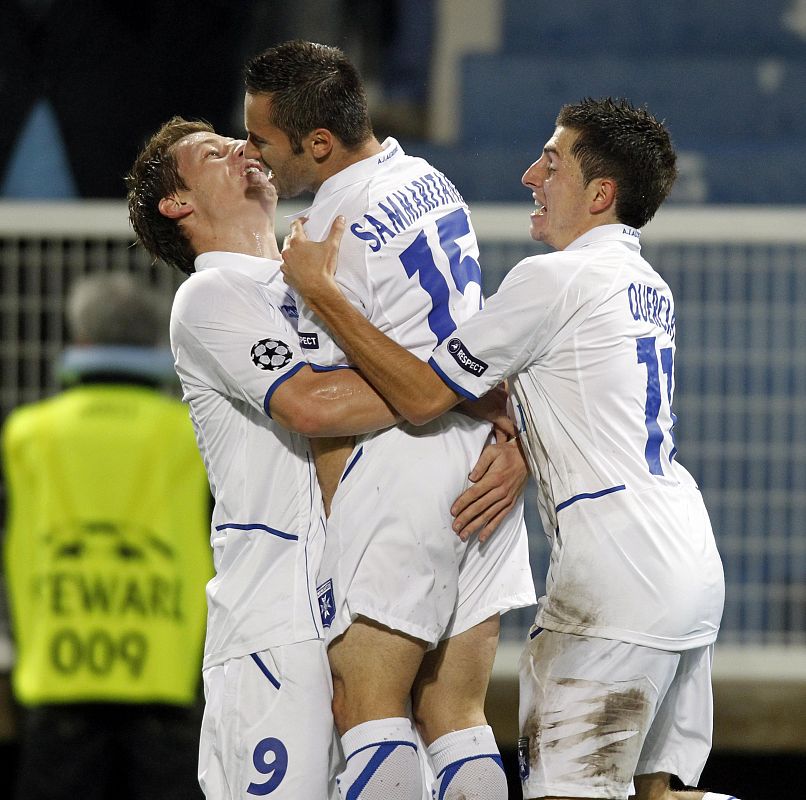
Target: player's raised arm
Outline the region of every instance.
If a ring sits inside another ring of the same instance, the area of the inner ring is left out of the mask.
[[[404,418],[415,425],[425,424],[460,402],[462,397],[449,388],[427,364],[380,332],[345,299],[333,277],[340,243],[345,225],[344,217],[337,217],[327,238],[322,242],[313,242],[307,239],[300,220],[293,221],[291,234],[286,238],[283,254],[283,270],[287,283],[293,287],[329,328],[352,362]]]

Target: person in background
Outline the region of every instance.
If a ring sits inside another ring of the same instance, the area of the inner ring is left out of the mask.
[[[185,405],[160,390],[174,376],[170,351],[162,345],[168,329],[163,299],[124,273],[84,277],[72,285],[67,301],[67,322],[72,341],[58,365],[64,389],[55,396],[17,409],[10,414],[2,430],[2,460],[7,494],[4,563],[16,657],[12,675],[13,694],[23,711],[16,797],[22,800],[114,798],[186,800],[198,796],[195,774],[200,719],[197,702],[205,616],[205,584],[213,572],[209,548],[210,493]]]

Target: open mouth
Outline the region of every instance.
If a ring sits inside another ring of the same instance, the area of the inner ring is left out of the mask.
[[[272,175],[271,170],[264,170],[259,162],[253,161],[243,169],[241,174],[251,188],[256,188],[265,191],[271,185]]]
[[[271,180],[273,176],[271,169],[264,169],[260,162],[256,160],[251,160],[247,164],[242,173],[242,176],[255,175],[265,175],[268,180]]]
[[[546,206],[540,203],[539,201],[535,200],[535,204],[536,208],[531,213],[531,217],[541,217],[545,215],[546,211]]]

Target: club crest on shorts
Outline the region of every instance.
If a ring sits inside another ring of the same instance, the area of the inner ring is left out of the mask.
[[[291,348],[285,343],[275,339],[268,338],[259,341],[252,346],[251,353],[251,357],[253,362],[259,369],[271,371],[280,369],[287,365],[292,359],[293,355]]]
[[[335,618],[335,601],[333,591],[332,579],[329,580],[317,587],[317,592],[320,615],[323,627],[328,628],[330,627]]]
[[[456,338],[452,338],[448,343],[447,350],[460,367],[471,374],[478,376],[482,375],[488,368],[488,364],[473,356],[467,349],[460,339]]]
[[[529,737],[519,737],[517,744],[517,750],[519,774],[521,781],[526,781],[529,777],[530,773],[529,750]]]

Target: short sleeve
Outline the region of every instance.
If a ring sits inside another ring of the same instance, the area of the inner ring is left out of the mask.
[[[460,325],[455,332],[435,349],[429,363],[447,385],[461,395],[473,399],[480,397],[504,379],[521,371],[538,362],[576,328],[590,310],[592,297],[580,277],[582,266],[563,258],[561,253],[527,258],[516,265],[505,278],[499,289],[486,303],[484,308]]]
[[[225,396],[243,401],[268,414],[270,398],[277,387],[307,364],[296,340],[296,332],[272,302],[265,286],[234,271],[211,270],[193,274],[178,290],[171,317],[171,343],[177,372],[188,392],[196,385],[202,384]]]

